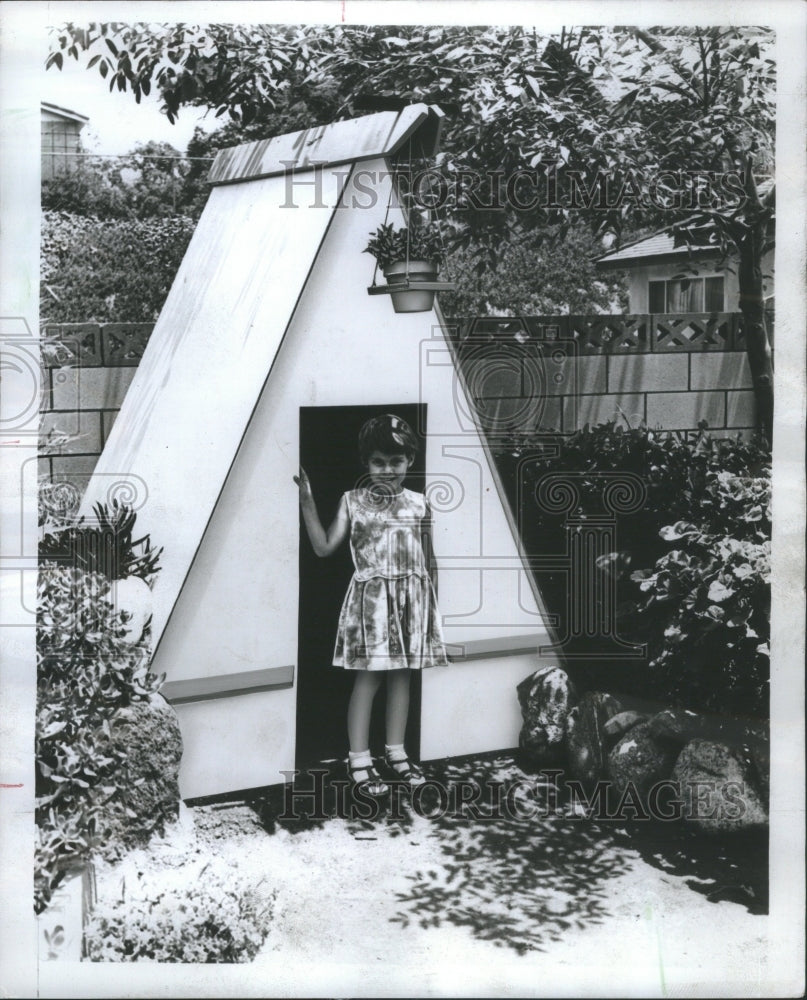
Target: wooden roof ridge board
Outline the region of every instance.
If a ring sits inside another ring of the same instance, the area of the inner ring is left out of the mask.
[[[417,156],[432,156],[438,151],[444,113],[438,106],[419,103],[407,106],[399,111],[386,111],[290,133],[219,150],[209,173],[207,182],[213,185],[231,184],[319,166],[334,165],[394,154],[411,140]]]

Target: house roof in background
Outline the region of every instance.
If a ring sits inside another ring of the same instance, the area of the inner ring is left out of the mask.
[[[89,117],[69,109],[48,102],[40,101],[41,110],[65,119],[78,122],[83,125],[89,121]]]
[[[647,263],[659,258],[680,258],[694,255],[703,256],[716,255],[720,253],[720,248],[716,246],[689,247],[685,244],[676,246],[673,234],[668,231],[662,231],[625,245],[619,249],[596,259],[596,266],[604,269],[621,267],[633,263]]]
[[[208,175],[208,182],[213,185],[241,182],[296,171],[393,155],[411,144],[413,157],[430,157],[438,151],[444,113],[438,106],[419,103],[408,106],[399,111],[386,111],[227,148],[219,151]]]

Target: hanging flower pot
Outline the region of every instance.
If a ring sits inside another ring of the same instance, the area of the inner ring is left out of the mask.
[[[396,231],[392,224],[384,224],[373,233],[365,250],[374,256],[387,281],[387,285],[378,285],[374,282],[367,290],[370,295],[391,294],[394,309],[396,313],[429,311],[433,308],[435,291],[451,290],[456,286],[452,283],[438,281],[438,270],[445,257],[441,234],[435,226],[404,227]]]
[[[412,283],[435,283],[437,279],[437,266],[433,261],[417,260],[394,262],[384,268],[383,272],[388,284],[395,313],[430,311],[433,307],[435,293],[433,289],[411,287]],[[395,290],[395,286],[400,286],[400,290]]]

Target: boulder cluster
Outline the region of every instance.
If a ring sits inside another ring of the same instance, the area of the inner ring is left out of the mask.
[[[595,790],[608,795],[597,800],[602,807],[614,809],[614,803],[629,803],[635,817],[684,820],[707,832],[724,834],[768,825],[769,767],[768,727],[764,723],[739,720],[724,720],[679,709],[637,710],[624,702],[631,700],[600,691],[587,691],[579,697],[569,676],[561,668],[547,665],[525,679],[517,687],[523,721],[518,745],[527,764],[541,769],[556,769],[589,793]]]

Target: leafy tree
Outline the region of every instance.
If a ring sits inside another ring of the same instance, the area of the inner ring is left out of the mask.
[[[77,167],[67,169],[42,183],[42,209],[95,217],[101,219],[137,219],[193,213],[198,206],[185,196],[185,179],[189,172],[189,162],[172,144],[153,142],[139,143],[128,153],[114,158],[86,156]]]
[[[596,232],[621,236],[637,226],[663,225],[692,247],[709,239],[739,256],[740,304],[762,430],[770,435],[772,412],[771,352],[765,327],[761,264],[772,230],[775,191],[771,177],[775,119],[772,32],[757,27],[575,29],[549,38],[524,27],[206,25],[95,24],[57,28],[48,65],[62,66],[64,57],[83,58],[115,87],[132,90],[137,100],[154,85],[171,120],[183,105],[203,105],[246,125],[258,122],[290,123],[304,113],[306,126],[355,114],[370,85],[375,99],[427,100],[457,107],[447,126],[439,167],[449,177],[490,178],[504,211],[490,211],[469,193],[453,206],[465,242],[493,267],[502,250],[530,231],[562,231],[583,220]],[[714,177],[734,172],[733,186],[721,191]],[[537,182],[544,187],[526,208],[522,206]]]

